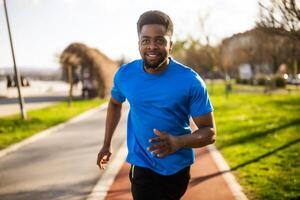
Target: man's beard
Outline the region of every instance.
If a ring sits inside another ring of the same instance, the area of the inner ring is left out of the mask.
[[[144,61],[145,68],[151,69],[155,69],[153,70],[159,69],[168,58],[167,54],[162,55],[161,57],[158,61],[153,63],[149,62],[148,61],[146,57],[146,55]]]

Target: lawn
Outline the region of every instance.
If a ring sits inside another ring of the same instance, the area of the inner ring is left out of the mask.
[[[100,105],[102,103],[106,100],[79,100],[74,102],[73,100],[72,107],[68,107],[67,102],[62,102],[52,106],[46,108],[34,110],[28,112],[28,120],[25,121],[20,119],[19,114],[0,118],[0,150],[12,144],[20,141],[34,134],[53,126],[66,121],[71,118],[85,111]]]
[[[260,87],[255,93],[255,88],[247,86],[234,86],[227,99],[224,94],[224,88],[220,83],[214,86],[211,97],[215,110],[215,115],[218,133],[216,145],[228,162],[238,180],[244,189],[249,199],[285,200],[290,199],[300,199],[300,90],[289,93],[284,91],[270,94],[263,94]],[[209,83],[208,87],[211,92],[211,86]]]

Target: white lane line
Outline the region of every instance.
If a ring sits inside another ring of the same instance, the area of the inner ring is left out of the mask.
[[[69,120],[68,121],[53,127],[41,132],[34,135],[18,143],[12,145],[2,150],[0,150],[0,158],[8,154],[18,150],[20,148],[24,146],[35,142],[36,141],[46,137],[48,135],[63,128],[68,125],[76,123],[94,114],[99,111],[106,109],[108,105],[108,103],[104,103],[106,104],[103,104],[99,107],[95,108],[85,112],[84,113]]]
[[[230,189],[234,196],[236,200],[248,200],[248,199],[242,190],[243,190],[239,183],[236,180],[234,176],[230,171],[230,169],[228,165],[224,159],[221,154],[215,146],[216,145],[211,145],[207,146],[207,148],[209,151],[216,164],[219,169],[220,172],[224,172],[222,175]]]
[[[126,142],[124,142],[119,149],[113,160],[110,161],[103,173],[101,177],[96,184],[93,189],[91,193],[88,197],[87,200],[104,200],[110,187],[113,183],[117,175],[125,161],[127,154],[127,149]]]

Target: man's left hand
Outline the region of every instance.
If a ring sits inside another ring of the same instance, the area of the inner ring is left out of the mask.
[[[171,135],[166,132],[163,132],[156,129],[153,130],[153,131],[155,135],[159,136],[158,137],[152,138],[148,141],[153,145],[147,148],[147,150],[152,151],[150,152],[160,158],[164,157],[175,152],[180,149],[180,142],[179,138],[176,137]]]

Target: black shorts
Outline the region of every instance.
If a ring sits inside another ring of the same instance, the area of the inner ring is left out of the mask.
[[[132,165],[130,171],[129,176],[131,183],[131,189],[132,195],[134,200],[179,200],[184,194],[186,192],[190,177],[190,167],[187,167],[172,175],[167,176],[161,175],[147,168]]]

